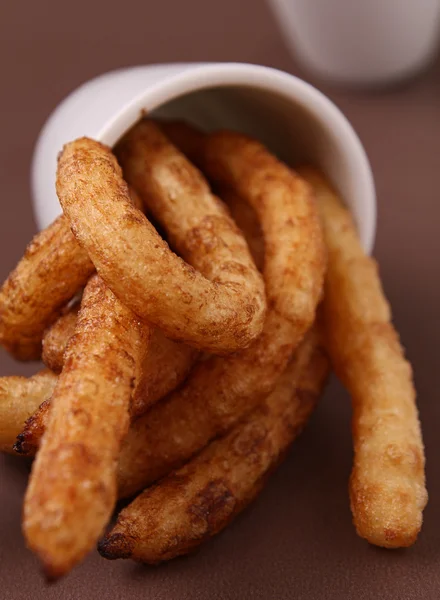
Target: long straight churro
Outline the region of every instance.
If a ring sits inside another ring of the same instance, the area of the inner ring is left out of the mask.
[[[322,216],[329,255],[329,262],[325,288],[324,307],[329,354],[336,372],[351,394],[353,405],[353,424],[354,464],[350,482],[350,495],[353,518],[358,534],[374,544],[390,548],[409,546],[415,541],[422,525],[422,513],[427,501],[424,468],[424,450],[410,365],[405,359],[398,335],[391,322],[390,309],[384,295],[374,260],[366,256],[362,249],[350,214],[322,175],[314,169],[304,168],[299,171],[314,188]]]

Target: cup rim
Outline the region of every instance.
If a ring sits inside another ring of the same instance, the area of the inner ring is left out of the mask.
[[[99,141],[111,146],[139,119],[143,110],[153,111],[164,104],[181,96],[208,88],[237,86],[255,88],[275,92],[289,100],[304,105],[321,122],[332,128],[335,136],[346,149],[347,166],[363,196],[359,201],[363,206],[365,220],[362,224],[362,239],[365,250],[369,253],[373,250],[376,225],[376,196],[373,176],[368,158],[360,140],[347,118],[332,101],[315,87],[294,75],[269,67],[244,63],[207,63],[181,64],[176,66],[181,66],[184,70],[176,74],[167,75],[160,81],[146,86],[144,90],[123,106],[119,110],[100,130],[96,136]]]

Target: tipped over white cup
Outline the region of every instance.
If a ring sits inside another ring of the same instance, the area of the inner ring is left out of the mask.
[[[308,162],[320,167],[332,181],[341,194],[354,216],[364,248],[371,253],[374,241],[376,221],[376,205],[374,183],[368,159],[360,141],[347,119],[329,99],[309,84],[289,74],[273,69],[256,65],[233,63],[190,64],[169,64],[141,66],[111,72],[89,81],[70,94],[55,110],[44,125],[35,148],[32,167],[32,185],[34,209],[38,226],[43,229],[62,212],[55,191],[55,181],[57,156],[65,143],[81,136],[88,136],[111,146],[145,113],[157,116],[188,120],[206,130],[229,128],[249,134],[263,142],[272,151],[289,164]]]

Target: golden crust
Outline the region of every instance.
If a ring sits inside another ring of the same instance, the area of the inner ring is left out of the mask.
[[[134,393],[131,406],[131,417],[135,418],[145,413],[150,407],[177,387],[184,381],[199,356],[198,351],[185,344],[173,341],[165,337],[159,329],[153,328],[149,349],[143,364],[141,380]]]
[[[4,283],[0,291],[0,345],[4,346],[18,360],[39,360],[42,352],[42,338],[45,331],[61,315],[64,307],[85,284],[94,270],[93,264],[86,253],[77,242],[70,229],[67,219],[62,215],[43,231],[37,234],[28,246],[23,257]],[[134,190],[129,188],[130,199],[137,208],[142,209],[142,202]],[[61,369],[59,356],[48,356],[49,363],[53,360],[57,373]]]
[[[325,179],[313,169],[305,169],[300,172],[314,186],[319,202],[329,254],[329,262],[324,301],[329,352],[336,372],[351,394],[353,403],[353,426],[354,464],[350,482],[350,494],[354,523],[359,535],[375,545],[393,548],[411,545],[416,539],[422,523],[422,513],[427,501],[424,470],[424,451],[410,364],[405,359],[398,335],[391,323],[391,313],[380,283],[376,263],[363,252],[351,217]]]
[[[245,237],[254,260],[259,271],[263,271],[264,261],[264,240],[259,219],[253,207],[230,189],[220,185],[216,191],[218,195],[227,206],[233,219],[241,230],[245,232]],[[207,135],[184,121],[161,121],[157,124],[171,140],[194,164],[198,164],[203,168],[204,158],[203,150]]]
[[[52,405],[47,428],[34,464],[24,503],[23,526],[28,546],[41,558],[47,578],[54,579],[68,572],[96,543],[111,515],[116,501],[116,465],[122,439],[128,430],[130,400],[135,381],[139,376],[149,337],[149,328],[118,300],[96,274],[88,283],[84,292],[75,333],[69,343],[65,357],[65,363],[52,397]]]
[[[159,329],[153,328],[149,346],[142,369],[141,379],[134,392],[131,405],[131,416],[135,417],[141,415],[152,405],[179,385],[186,377],[198,357],[198,352],[193,348],[182,343],[175,342],[165,337]],[[46,366],[57,373],[61,372],[64,361],[64,355],[67,345],[75,330],[79,305],[75,305],[55,322],[44,334],[42,359]],[[46,410],[44,406],[28,423],[22,436],[21,453],[31,454],[36,448],[45,426]],[[37,438],[32,432],[38,432]]]
[[[275,310],[295,325],[294,336],[297,344],[313,322],[317,303],[321,297],[325,264],[325,251],[319,217],[313,193],[306,182],[269,152],[261,143],[242,134],[228,131],[222,131],[203,137],[190,134],[191,129],[186,125],[184,130],[179,130],[176,141],[185,153],[187,136],[190,155],[214,183],[232,191],[253,207],[258,216],[263,231],[265,246],[264,275],[269,306],[273,305]],[[284,297],[277,291],[284,286],[290,289],[289,297]],[[173,140],[173,123],[166,127],[167,135]],[[292,197],[296,201],[292,207]],[[198,138],[200,146],[195,145]]]
[[[248,412],[273,389],[293,350],[300,341],[298,323],[291,320],[290,315],[284,315],[276,308],[272,308],[268,314],[263,332],[250,348],[225,358],[213,357],[196,365],[183,386],[132,424],[129,434],[124,443],[119,465],[119,493],[123,496],[129,496],[182,463],[207,444],[209,440],[227,430]],[[279,205],[278,196],[274,194],[274,202],[267,193],[265,215],[265,243],[272,247],[278,244],[285,244],[286,252],[281,252],[277,267],[286,270],[297,259],[301,261],[304,254],[308,254],[309,268],[315,269],[316,289],[309,301],[316,306],[320,295],[318,281],[322,283],[325,266],[325,255],[318,222],[309,188],[296,177],[297,187],[292,186],[290,199],[284,198],[285,220],[280,220],[278,215]],[[304,229],[302,235],[309,238],[306,252],[290,243],[291,221],[295,220],[299,209],[303,211],[304,204],[310,204],[310,222],[306,219],[301,220],[297,229]],[[21,440],[21,450],[28,453],[35,445],[41,432],[41,418],[29,420]],[[271,303],[288,306],[295,291],[291,286],[292,278],[287,277],[285,283],[272,290]],[[40,412],[43,417],[47,410],[46,405]],[[270,261],[268,274],[274,266]]]
[[[319,171],[306,167],[295,173],[254,140],[234,132],[218,132],[208,136],[183,123],[156,124],[146,118],[134,126],[114,148],[127,178],[108,147],[85,137],[65,146],[59,158],[56,188],[65,214],[33,239],[25,255],[0,290],[0,343],[20,360],[42,358],[59,376],[47,369],[30,378],[0,378],[0,450],[9,451],[23,420],[28,419],[13,449],[31,455],[41,442],[25,499],[23,527],[29,547],[40,557],[49,580],[66,574],[93,547],[110,518],[118,495],[128,497],[160,478],[121,512],[115,526],[98,546],[102,556],[156,563],[187,553],[225,527],[255,497],[309,417],[329,371],[327,353],[352,396],[354,461],[350,482],[351,509],[358,534],[376,545],[392,548],[412,545],[420,531],[426,499],[424,452],[411,369],[404,356],[379,279],[375,262],[364,255],[350,215]],[[70,301],[88,280],[78,317]],[[322,316],[316,314],[326,275],[327,249],[329,257]],[[208,177],[230,210],[211,191],[204,177]],[[150,217],[178,255],[174,254],[149,221]],[[199,349],[212,353],[196,363]]]
[[[49,227],[37,234],[27,248],[23,257],[4,283],[0,291],[0,344],[18,359],[23,360],[39,359],[41,355],[41,342],[44,330],[58,317],[63,307],[87,281],[94,268],[85,251],[81,249],[74,237],[64,216],[60,216]]]
[[[65,146],[58,163],[57,192],[64,211],[79,242],[87,251],[103,279],[118,297],[137,314],[160,327],[171,338],[187,342],[206,351],[228,353],[248,345],[261,332],[265,311],[264,287],[242,236],[220,203],[211,194],[202,176],[159,132],[152,142],[157,153],[157,171],[145,173],[153,179],[156,190],[155,203],[161,197],[161,206],[177,245],[185,247],[182,253],[199,271],[190,266],[172,252],[147,219],[128,199],[127,188],[116,160],[110,150],[98,142],[83,138]],[[136,161],[138,146],[131,137],[126,137],[123,147],[129,155],[128,163]],[[147,139],[142,137],[139,161],[149,148]],[[154,126],[149,124],[152,137]]]
[[[145,413],[150,407],[180,385],[185,379],[198,358],[198,352],[193,348],[182,343],[172,341],[167,338],[156,328],[152,328],[152,335],[146,356],[143,362],[140,380],[133,393],[130,411],[131,418],[134,419]],[[15,435],[19,432],[15,446],[15,451],[21,455],[32,456],[37,452],[48,421],[50,409],[50,398],[35,409],[25,422],[21,420],[21,425]],[[76,322],[76,315],[72,315],[75,319],[61,317],[47,334],[49,338],[46,345],[46,336],[44,340],[43,355],[46,359],[46,364],[50,363],[54,366],[59,366],[66,346]]]
[[[298,344],[313,322],[317,303],[321,297],[325,259],[321,228],[313,196],[308,185],[267,151],[262,145],[239,134],[221,132],[207,137],[204,167],[211,178],[220,184],[230,187],[253,207],[259,217],[265,240],[265,257],[264,272],[268,301],[275,310],[295,325],[294,337]],[[288,299],[279,294],[278,290],[286,286],[290,291]],[[293,196],[296,201],[292,212],[292,200]],[[274,235],[276,230],[278,238]]]
[[[249,348],[225,358],[213,357],[196,365],[183,386],[136,421],[132,426],[123,446],[119,466],[119,492],[121,496],[130,496],[169,471],[180,466],[190,457],[201,449],[213,438],[225,432],[271,392],[294,350],[313,321],[317,304],[321,296],[326,259],[319,219],[310,187],[294,175],[287,176],[285,167],[264,151],[267,162],[267,174],[272,176],[273,194],[264,179],[260,185],[253,183],[253,198],[265,198],[259,216],[263,231],[265,247],[269,249],[269,259],[265,260],[264,274],[269,308],[262,334]],[[237,170],[237,181],[241,174],[248,176],[248,155],[242,153],[243,145],[255,143],[239,136],[237,156],[233,147],[226,146],[224,160],[238,161],[242,168]],[[283,193],[277,189],[277,181],[282,181]],[[294,319],[292,312],[292,305],[299,309]],[[272,271],[280,271],[285,275],[282,279]],[[223,150],[219,148],[219,161],[223,156]]]
[[[60,373],[64,363],[64,355],[70,338],[74,335],[77,322],[77,317],[80,306],[79,302],[70,308],[55,321],[44,333],[42,343],[42,360],[46,366],[56,373]]]
[[[222,189],[218,194],[228,207],[232,217],[240,229],[245,232],[245,237],[255,263],[260,272],[264,270],[264,240],[258,216],[252,206],[245,202],[241,197],[227,189]]]
[[[13,446],[16,437],[20,432],[26,419],[36,411],[38,407],[46,398],[50,397],[57,381],[57,376],[49,370],[46,369],[29,378],[18,376],[0,377],[0,451],[13,453]]]
[[[243,422],[239,424],[224,438],[213,442],[185,466],[141,494],[119,514],[116,524],[98,545],[99,552],[106,558],[131,558],[138,561],[154,564],[187,553],[223,529],[243,509],[254,499],[261,489],[266,478],[284,456],[289,446],[305,425],[321,392],[329,370],[328,361],[320,346],[318,333],[314,331],[309,334],[287,367],[272,394]]]

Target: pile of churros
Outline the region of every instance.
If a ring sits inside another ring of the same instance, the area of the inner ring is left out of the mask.
[[[291,170],[256,140],[232,131],[206,134],[182,122],[158,122],[144,117],[112,149],[84,137],[67,144],[59,155],[56,187],[63,214],[34,238],[0,290],[0,344],[19,360],[42,360],[46,368],[31,377],[0,377],[0,448],[34,458],[23,510],[23,529],[28,547],[37,554],[49,581],[65,575],[96,546],[106,559],[129,558],[152,565],[188,553],[220,531],[254,499],[310,417],[333,369],[352,397],[354,463],[348,491],[357,534],[374,544],[390,548],[409,546],[417,539],[427,498],[424,471],[424,451],[411,371],[394,328],[374,261],[363,253],[351,216],[323,174],[310,165]],[[109,525],[120,498],[128,499],[113,525]]]

